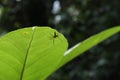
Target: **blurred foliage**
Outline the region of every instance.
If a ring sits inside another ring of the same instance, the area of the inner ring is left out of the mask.
[[[11,30],[17,29],[22,27],[23,26],[31,26],[38,25],[42,26],[44,25],[48,25],[48,20],[51,14],[52,2],[51,0],[33,0],[35,1],[31,0],[4,0],[0,1],[0,13],[1,11],[0,18],[0,27],[6,29],[10,31]]]
[[[54,0],[0,0],[0,33],[4,31],[8,31],[20,28],[22,28],[22,26],[33,26],[35,25],[44,26],[48,25],[59,30],[61,32],[67,37],[70,44],[70,46],[72,46],[78,42],[79,42],[94,34],[99,32],[103,30],[120,24],[120,11],[119,6],[120,0],[60,0],[61,7],[59,11],[57,13],[53,13],[52,11],[52,7],[54,2]],[[120,64],[120,35],[118,34],[107,40],[95,47],[85,53],[85,54],[78,57],[71,62],[66,65],[58,71],[51,76],[50,76],[48,80],[120,80],[120,68],[119,70]]]

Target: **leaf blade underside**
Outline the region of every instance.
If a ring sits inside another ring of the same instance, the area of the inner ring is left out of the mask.
[[[9,80],[7,79],[14,80],[44,80],[47,76],[51,75],[50,74],[54,69],[62,58],[64,53],[67,48],[68,44],[67,41],[62,34],[57,38],[55,40],[55,44],[53,44],[53,42],[50,38],[56,30],[46,27],[36,27],[34,28],[26,28],[10,32],[10,33],[0,38],[0,67],[1,65],[0,72],[0,80]],[[61,42],[65,44],[64,45],[62,44],[61,43]],[[9,71],[8,72],[8,73],[5,72]],[[60,48],[61,47],[63,48]]]

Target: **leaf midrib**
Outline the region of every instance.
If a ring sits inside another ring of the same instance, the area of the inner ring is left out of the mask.
[[[33,39],[35,30],[33,30],[32,36],[29,42],[28,47],[26,51],[26,53],[23,65],[22,70],[20,76],[20,80],[23,80],[23,77],[24,73],[27,60],[29,52]]]

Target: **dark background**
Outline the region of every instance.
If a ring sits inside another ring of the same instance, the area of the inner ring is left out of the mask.
[[[99,32],[114,26],[116,26],[120,24],[120,0],[59,0],[60,4],[59,11],[55,12],[51,12],[53,11],[53,6],[54,0],[0,0],[0,34],[2,35],[6,33],[7,32],[18,29],[23,27],[36,26],[51,26],[51,27],[56,29],[61,32],[67,37],[69,44],[70,47],[83,40]],[[55,73],[48,78],[48,80],[120,80],[120,35],[118,34],[117,34],[91,49],[84,54],[78,57],[70,62],[60,69]]]

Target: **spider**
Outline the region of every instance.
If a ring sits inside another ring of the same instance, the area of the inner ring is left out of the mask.
[[[54,32],[53,36],[52,34],[53,44],[54,44],[56,38],[60,37],[59,36],[57,32]]]
[[[59,36],[55,31],[54,34],[53,38],[55,38],[59,37]]]

